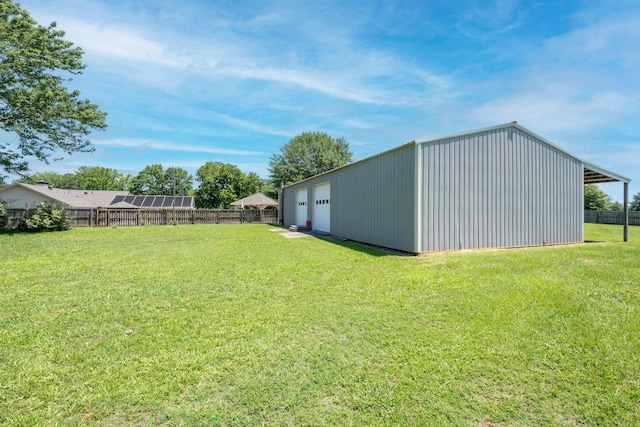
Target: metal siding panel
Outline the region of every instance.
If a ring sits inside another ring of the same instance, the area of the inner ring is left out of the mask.
[[[496,247],[531,246],[553,243],[570,243],[582,240],[582,165],[580,161],[536,138],[514,128],[507,128],[426,143],[422,149],[423,160],[422,250],[427,251]]]
[[[415,252],[420,250],[414,247],[414,235],[416,231],[415,210],[413,201],[415,196],[415,157],[416,153],[415,144],[364,161],[336,171],[324,176],[324,180],[332,180],[331,227],[332,234],[349,239],[397,249]]]

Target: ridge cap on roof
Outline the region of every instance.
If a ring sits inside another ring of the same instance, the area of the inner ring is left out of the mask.
[[[428,139],[423,141],[417,142],[417,144],[426,144],[438,141],[466,136],[481,133],[493,131],[508,128],[514,128],[530,136],[539,140],[553,148],[575,159],[583,164],[583,167],[587,167],[593,169],[598,172],[611,177],[619,181],[630,183],[630,179],[601,167],[582,158],[561,147],[544,137],[519,124],[516,120],[508,123],[451,134]]]

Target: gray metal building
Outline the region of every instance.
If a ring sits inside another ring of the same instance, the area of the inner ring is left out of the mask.
[[[421,142],[412,142],[394,149],[285,187],[280,198],[280,206],[285,226],[310,224],[312,229],[352,240],[415,253],[450,250],[535,246],[583,242],[583,184],[620,181],[624,183],[625,207],[628,194],[629,179],[578,158],[514,122],[508,124],[456,134]],[[626,241],[627,230],[625,225],[624,236]]]

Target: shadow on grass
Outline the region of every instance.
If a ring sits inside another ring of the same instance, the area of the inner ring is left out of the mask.
[[[416,254],[383,247],[340,238],[325,234],[315,234],[314,237],[319,238],[329,243],[335,244],[335,245],[353,250],[372,256],[378,257],[391,256],[412,257]]]
[[[0,228],[0,235],[8,235],[21,234],[22,232],[14,228]]]
[[[45,234],[50,233],[63,232],[71,229],[63,230],[21,230],[17,228],[0,228],[0,235],[18,235],[18,234],[22,235],[29,234]]]

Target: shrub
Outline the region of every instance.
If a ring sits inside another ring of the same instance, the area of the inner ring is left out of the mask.
[[[5,228],[8,222],[8,212],[6,208],[5,202],[2,200],[0,200],[0,228]]]
[[[26,218],[21,219],[18,225],[18,229],[22,231],[36,232],[43,231],[60,231],[70,229],[70,217],[64,208],[58,205],[46,202],[43,202],[34,209],[28,211]]]

